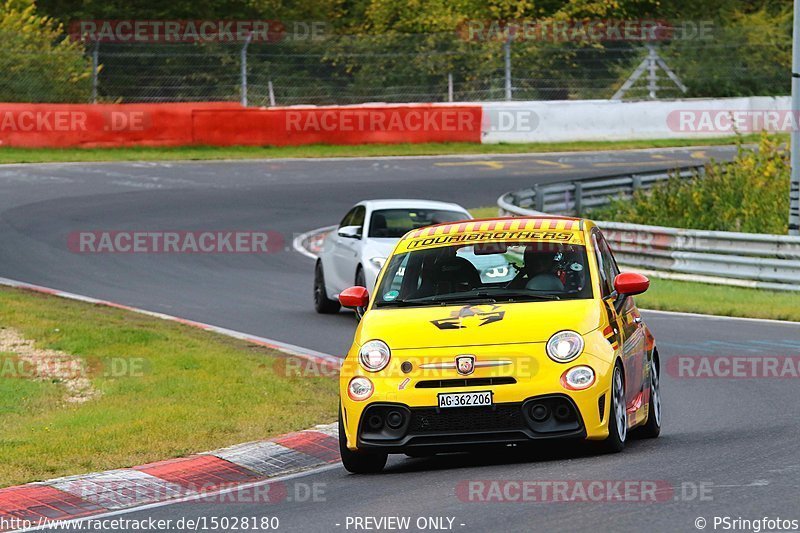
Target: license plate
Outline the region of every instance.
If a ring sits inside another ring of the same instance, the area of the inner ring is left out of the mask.
[[[481,406],[492,406],[492,391],[479,391],[477,392],[449,393],[442,393],[438,394],[438,402],[440,408],[464,407]]]

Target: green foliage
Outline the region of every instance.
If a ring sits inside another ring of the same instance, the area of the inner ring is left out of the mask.
[[[62,25],[47,17],[37,15],[34,4],[18,0],[0,4],[0,38],[3,43],[3,52],[0,56],[0,72],[4,73],[0,80],[0,101],[11,102],[76,102],[89,100],[91,84],[91,62],[84,57],[83,45],[64,40]]]
[[[761,8],[748,12],[735,10],[713,25],[709,39],[677,41],[670,44],[663,51],[663,56],[668,64],[674,69],[690,90],[686,96],[719,96],[783,95],[789,93],[790,87],[791,43],[792,21],[791,3],[787,3],[778,9]]]
[[[590,216],[595,219],[674,227],[755,233],[787,234],[788,228],[790,165],[788,149],[774,137],[763,133],[757,149],[746,148],[740,144],[736,158],[731,164],[712,162],[707,165],[705,176],[687,180],[675,177],[655,186],[650,192],[638,192],[630,199],[615,199],[607,206],[593,210]]]

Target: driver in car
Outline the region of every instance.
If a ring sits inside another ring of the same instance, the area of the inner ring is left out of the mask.
[[[560,292],[565,290],[564,284],[558,275],[554,272],[556,252],[543,251],[538,249],[534,246],[529,245],[525,248],[524,255],[524,263],[515,278],[508,283],[507,287],[519,289],[523,288],[535,291],[549,291]]]

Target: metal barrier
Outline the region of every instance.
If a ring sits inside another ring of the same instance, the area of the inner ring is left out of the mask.
[[[648,273],[656,277],[776,290],[800,291],[800,237],[672,228],[614,222],[598,221],[620,264]],[[673,172],[661,171],[576,180],[572,182],[537,185],[533,188],[504,194],[497,200],[501,214],[520,215],[536,215],[544,212],[580,216],[588,209],[606,204],[611,197],[629,196],[636,190],[649,188],[655,183],[676,174],[689,179],[703,172],[699,167],[677,169]]]

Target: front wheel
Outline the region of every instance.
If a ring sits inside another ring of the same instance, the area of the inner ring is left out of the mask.
[[[660,435],[662,410],[660,388],[660,379],[658,366],[655,353],[650,363],[650,397],[647,420],[644,425],[636,431],[637,436],[644,438],[655,438]]]
[[[340,453],[343,465],[347,471],[356,474],[365,474],[378,473],[382,471],[387,461],[388,457],[387,453],[363,452],[350,450],[347,446],[342,415],[340,409],[339,416],[339,445]]]
[[[316,313],[325,314],[332,314],[337,313],[340,309],[340,304],[338,301],[329,299],[326,292],[323,269],[321,261],[317,261],[315,269],[314,286],[314,302]]]
[[[627,411],[625,399],[625,388],[623,375],[621,366],[617,365],[614,370],[610,392],[611,398],[611,403],[609,413],[609,436],[602,442],[601,447],[604,452],[609,453],[617,453],[622,451],[625,447],[628,432],[627,421]]]

